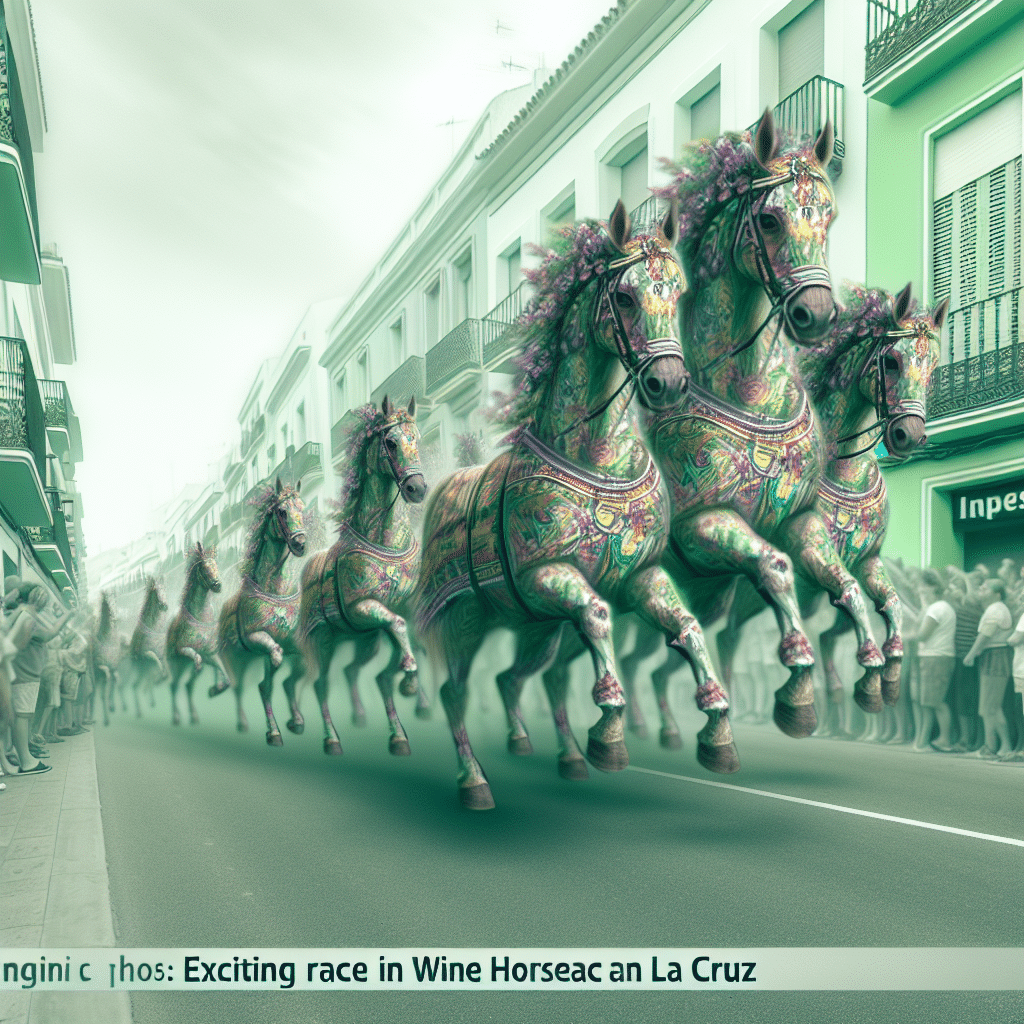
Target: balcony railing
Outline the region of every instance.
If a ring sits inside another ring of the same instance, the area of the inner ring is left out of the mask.
[[[425,398],[426,390],[425,361],[423,357],[414,355],[409,357],[372,392],[371,400],[378,408],[385,395],[396,405],[407,406],[411,397],[416,396],[418,403]]]
[[[970,410],[1024,397],[1024,348],[1020,336],[1020,317],[1022,289],[1018,287],[953,311],[947,319],[952,361],[938,366],[932,376],[928,397],[928,418],[932,420]]]
[[[294,485],[298,481],[304,477],[322,475],[322,445],[318,442],[306,442],[277,465],[271,474],[270,480],[280,478],[284,484]]]
[[[777,128],[798,142],[816,139],[827,120],[831,120],[835,138],[833,159],[829,167],[831,177],[838,177],[841,172],[845,151],[844,132],[845,110],[845,90],[842,84],[821,76],[814,76],[792,93],[783,99],[772,109]],[[756,122],[747,129],[753,132],[757,126]]]
[[[649,233],[654,231],[658,226],[663,215],[662,205],[656,197],[652,195],[646,199],[630,213],[631,228],[634,233],[640,232]]]
[[[262,436],[265,429],[265,415],[261,414],[249,429],[242,432],[240,450],[243,461],[250,449]]]
[[[40,394],[44,407],[46,424],[47,428],[61,428],[66,431],[69,425],[70,413],[70,400],[65,382],[60,380],[39,379]]]
[[[893,65],[948,22],[979,0],[867,0],[867,19],[865,81],[870,80]]]
[[[468,379],[478,374],[483,369],[483,358],[481,320],[465,319],[435,345],[427,351],[425,360],[426,389],[428,396],[433,398],[456,390]]]
[[[519,318],[530,296],[527,290],[528,283],[524,281],[500,303],[484,316],[482,321],[483,353],[483,362],[488,369],[503,372],[512,372],[513,368],[510,363],[510,359],[515,353],[515,347],[507,329]]]
[[[22,339],[0,337],[0,448],[23,449],[31,453],[41,480],[45,480],[46,465],[45,416],[39,390],[26,344]]]

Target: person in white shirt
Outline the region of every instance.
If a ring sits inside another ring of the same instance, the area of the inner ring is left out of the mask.
[[[931,746],[943,752],[951,751],[951,731],[952,715],[945,699],[952,680],[955,664],[955,647],[956,613],[951,604],[944,599],[944,589],[940,575],[930,568],[922,573],[920,592],[923,611],[917,631],[908,638],[918,641],[919,681],[916,694],[912,694],[916,721],[918,725],[912,749],[916,752],[926,751]],[[931,736],[937,723],[939,731],[935,741],[931,743]]]
[[[1013,751],[1003,759],[1024,764],[1024,615],[1020,616],[1013,634],[1008,638],[1008,642],[1014,650],[1012,667],[1015,705],[1015,722],[1017,734],[1017,740]],[[1024,567],[1020,572],[1024,578]]]
[[[1013,630],[1010,612],[1005,603],[1006,586],[999,578],[988,578],[981,587],[980,594],[984,609],[978,628],[978,635],[963,664],[970,666],[978,659],[980,688],[979,699],[979,714],[984,725],[985,745],[974,756],[990,759],[1007,756],[1012,750],[1008,723],[1002,708],[1003,699],[1012,671],[1012,649],[1008,642]]]

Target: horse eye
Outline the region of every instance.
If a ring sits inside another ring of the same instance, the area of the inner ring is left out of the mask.
[[[884,357],[883,362],[884,371],[887,373],[899,373],[899,365],[898,361],[894,356],[889,355]]]
[[[616,302],[620,309],[634,309],[636,304],[632,296],[624,292],[618,292],[616,295]]]
[[[774,214],[766,213],[761,213],[758,218],[759,227],[766,232],[776,232],[781,228],[781,224],[779,220]]]
[[[396,441],[392,438],[387,438],[385,443],[389,451],[394,452],[397,450],[398,446]]]

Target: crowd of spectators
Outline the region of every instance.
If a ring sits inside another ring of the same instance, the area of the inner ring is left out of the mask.
[[[877,715],[864,714],[852,700],[853,684],[864,672],[856,663],[854,634],[849,630],[837,639],[832,659],[835,683],[826,677],[826,666],[815,667],[819,708],[819,735],[873,742],[909,744],[913,751],[957,754],[1006,763],[1024,764],[1024,570],[1007,557],[994,574],[981,564],[966,572],[954,566],[922,570],[893,559],[885,561],[903,607],[904,654],[899,703]],[[740,721],[769,721],[774,691],[788,676],[777,660],[778,631],[770,610],[746,624],[734,668],[733,691],[736,718]],[[830,627],[837,613],[823,600],[816,615],[805,623],[812,638]],[[885,637],[883,619],[873,617],[877,638]]]
[[[84,732],[89,721],[93,688],[88,665],[89,625],[85,616],[51,601],[46,588],[11,575],[4,580],[4,594],[0,627],[0,776],[20,776],[41,774],[50,770],[48,744],[64,742],[66,737]]]

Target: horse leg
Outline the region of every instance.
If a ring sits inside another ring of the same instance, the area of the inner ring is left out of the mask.
[[[103,711],[103,720],[104,726],[109,726],[110,720],[108,701],[108,695],[112,689],[111,673],[109,669],[106,665],[99,665],[96,679],[100,693],[100,701]]]
[[[864,669],[864,676],[855,684],[854,699],[865,712],[875,714],[882,710],[881,670],[886,661],[872,636],[862,591],[856,580],[842,563],[828,535],[827,529],[815,511],[810,510],[785,521],[780,530],[782,545],[807,575],[820,587],[829,593],[831,603],[846,612],[852,620],[858,643],[857,660]]]
[[[657,651],[660,638],[658,634],[640,624],[635,631],[635,643],[630,653],[619,658],[623,688],[627,696],[626,717],[627,729],[640,739],[647,739],[648,730],[637,695],[636,674],[640,663]],[[622,619],[617,619],[615,628],[616,648],[620,647],[619,640],[619,623]],[[662,730],[667,725],[662,718]]]
[[[886,659],[881,682],[883,703],[895,707],[899,699],[902,662],[904,652],[902,634],[902,605],[894,585],[880,556],[876,554],[864,560],[857,574],[860,583],[864,590],[873,601],[878,612],[885,621],[888,635],[882,647],[882,652]]]
[[[307,667],[311,675],[315,670],[314,690],[320,708],[324,729],[323,750],[326,755],[342,755],[340,740],[329,711],[328,700],[330,665],[339,641],[339,634],[327,623],[322,623],[315,628],[306,641]]]
[[[431,694],[422,676],[419,680],[416,698],[415,712],[416,718],[427,719],[431,718]],[[410,642],[415,655],[417,655],[417,661],[421,664],[427,661],[426,650],[411,637]]]
[[[391,656],[386,667],[376,675],[376,682],[384,704],[389,726],[389,752],[394,756],[409,756],[411,751],[407,735],[400,721],[394,702],[394,681],[396,674],[400,671],[404,656],[400,646],[393,643]]]
[[[562,642],[559,655],[542,675],[543,684],[548,697],[558,738],[558,749],[557,764],[560,777],[569,780],[584,780],[590,777],[586,761],[569,723],[566,701],[571,675],[571,664],[586,651],[586,646],[576,631],[563,630]]]
[[[733,665],[741,639],[743,626],[765,608],[765,601],[751,581],[742,579],[738,583],[734,597],[729,609],[725,627],[720,630],[716,638],[716,643],[723,684],[730,692],[732,687]]]
[[[381,639],[380,630],[375,629],[356,634],[352,661],[343,670],[349,690],[352,710],[351,715],[352,724],[357,727],[366,726],[366,713],[359,693],[358,684],[360,670],[376,656],[379,650]]]
[[[188,677],[185,684],[185,689],[189,713],[190,724],[195,725],[199,724],[199,718],[194,699],[194,688],[199,672],[194,665],[188,666]]]
[[[297,683],[306,675],[302,657],[297,654],[293,654],[288,657],[290,672],[281,684],[289,701],[291,716],[285,726],[294,734],[302,734],[304,730],[304,719],[299,709],[297,693]]]
[[[186,665],[180,664],[176,658],[172,663],[175,666],[172,672],[169,684],[170,700],[172,715],[172,725],[179,726],[181,721],[180,715],[177,704],[177,697],[180,680],[186,669]]]
[[[551,563],[522,573],[517,583],[518,589],[531,610],[545,618],[567,619],[573,623],[591,652],[596,678],[591,698],[601,711],[601,719],[590,728],[587,755],[593,765],[603,771],[618,771],[628,767],[628,753],[624,741],[624,723],[625,695],[616,670],[611,633],[611,613],[608,604],[599,597],[579,570],[563,563]]]
[[[853,624],[850,618],[837,608],[834,624],[820,634],[819,641],[826,680],[827,704],[826,728],[821,735],[849,738],[846,725],[844,684],[835,667],[834,660],[835,647],[839,638],[853,629]]]
[[[282,746],[283,742],[281,734],[273,712],[272,703],[273,680],[276,669],[272,659],[265,662],[264,676],[258,687],[263,704],[267,725],[266,741],[269,746]]]
[[[213,667],[215,674],[215,682],[209,689],[209,696],[213,697],[231,687],[229,677],[220,653],[216,651],[206,651],[206,663]],[[192,722],[198,724],[198,714],[190,703],[190,711],[193,715]],[[195,683],[197,676],[193,676],[191,682]],[[190,688],[189,693],[190,701],[192,698],[192,692]]]
[[[265,652],[269,656],[271,668],[276,669],[283,663],[284,653],[281,647],[269,633],[261,630],[250,633],[245,636],[245,642],[247,646],[257,648]]]
[[[728,697],[716,677],[699,623],[687,610],[666,572],[656,565],[636,574],[628,581],[625,596],[630,608],[665,635],[668,645],[681,653],[690,664],[697,682],[696,699],[698,708],[707,715],[708,722],[698,734],[697,759],[704,768],[717,773],[729,773],[737,771],[740,765],[728,717]]]
[[[510,753],[525,756],[533,753],[533,748],[528,735],[519,703],[523,687],[530,676],[547,668],[558,652],[561,623],[552,628],[550,622],[522,627],[517,633],[515,657],[512,665],[496,677],[496,684],[504,706],[508,725],[507,747]]]
[[[232,688],[235,694],[237,707],[237,731],[243,733],[248,732],[249,727],[243,706],[243,688],[245,672],[251,660],[251,655],[235,647],[228,647],[222,653],[222,662],[228,687]],[[211,696],[223,690],[211,687]]]

